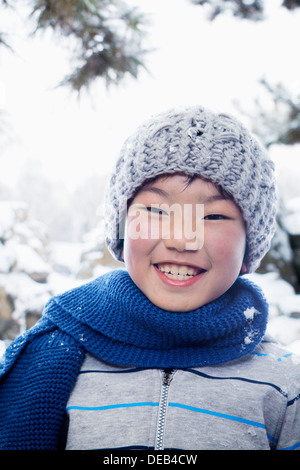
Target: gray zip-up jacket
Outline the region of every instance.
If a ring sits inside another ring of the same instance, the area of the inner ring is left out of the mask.
[[[214,366],[172,370],[147,369],[115,366],[104,363],[90,355],[86,356],[67,404],[68,425],[66,445],[66,449],[140,449],[241,450],[300,449],[300,367],[299,358],[287,352],[267,337],[254,352],[240,359]]]

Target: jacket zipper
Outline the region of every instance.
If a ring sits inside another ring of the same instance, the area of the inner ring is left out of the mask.
[[[159,407],[159,411],[157,431],[156,442],[155,450],[163,450],[163,442],[165,426],[165,421],[166,413],[168,402],[168,397],[170,384],[173,378],[175,371],[174,369],[167,369],[163,371],[162,380],[162,387],[160,403]]]

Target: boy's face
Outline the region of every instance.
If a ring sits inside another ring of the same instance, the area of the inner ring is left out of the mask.
[[[214,184],[198,177],[188,183],[185,175],[160,176],[153,182],[143,186],[133,200],[129,208],[126,223],[123,255],[126,267],[133,281],[152,303],[161,308],[169,311],[186,312],[200,307],[219,297],[231,287],[241,271],[246,245],[246,234],[243,219],[239,209],[233,201],[224,198]]]

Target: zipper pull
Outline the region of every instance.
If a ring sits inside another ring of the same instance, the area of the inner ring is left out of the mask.
[[[165,369],[163,373],[162,382],[163,385],[165,386],[169,386],[173,378],[174,370],[175,369]]]

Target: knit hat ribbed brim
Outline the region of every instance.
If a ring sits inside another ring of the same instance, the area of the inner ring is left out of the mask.
[[[146,180],[165,174],[183,173],[193,176],[198,175],[222,187],[233,199],[240,209],[246,225],[247,241],[247,251],[245,261],[247,272],[254,272],[263,257],[269,249],[276,225],[276,213],[277,201],[275,185],[274,166],[267,153],[257,141],[238,120],[226,114],[218,114],[198,106],[168,111],[155,116],[140,126],[134,134],[126,140],[122,148],[106,194],[105,234],[107,247],[116,259],[121,259],[123,241],[119,236],[119,224],[128,199],[132,198],[136,191]]]

